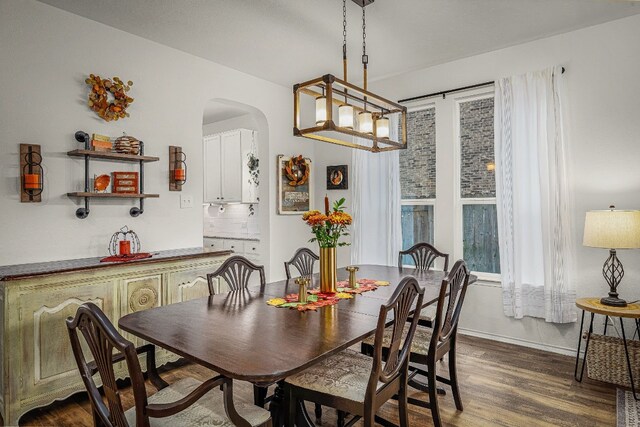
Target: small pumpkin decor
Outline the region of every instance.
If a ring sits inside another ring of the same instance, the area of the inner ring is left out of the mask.
[[[286,164],[284,168],[284,172],[286,176],[290,180],[289,185],[294,187],[298,186],[303,185],[308,181],[310,173],[310,168],[303,156],[300,155],[295,157],[292,156]]]
[[[92,74],[84,82],[92,88],[88,96],[88,106],[103,119],[108,122],[122,118],[129,117],[129,113],[126,111],[128,107],[135,99],[127,95],[127,94],[134,82],[129,81],[125,84],[119,77],[113,77],[113,79],[105,78]]]

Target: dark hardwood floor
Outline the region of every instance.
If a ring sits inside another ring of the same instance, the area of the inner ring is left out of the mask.
[[[461,384],[464,412],[457,412],[450,393],[440,397],[440,407],[445,426],[615,426],[615,387],[586,379],[580,384],[573,380],[574,358],[498,342],[471,337],[461,336],[459,348],[459,380]],[[68,399],[31,412],[22,418],[21,425],[38,426],[92,426],[88,400],[84,394],[78,394]],[[183,364],[161,369],[162,376],[170,383],[188,375],[202,380],[211,376],[210,371],[195,365]],[[429,410],[410,405],[410,426],[432,426]],[[397,405],[393,401],[384,405],[378,414],[397,423]],[[236,395],[240,395],[247,399],[252,399],[252,389],[249,384],[235,383],[234,387]],[[335,425],[336,418],[333,410],[325,408],[322,422],[317,425],[325,426]],[[134,405],[130,389],[126,388],[123,393],[125,409]],[[413,393],[414,397],[426,398],[425,394]],[[151,395],[155,390],[149,384],[148,389]],[[442,373],[446,372],[443,361]]]

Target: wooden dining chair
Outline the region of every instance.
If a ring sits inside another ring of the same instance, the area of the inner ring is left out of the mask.
[[[305,247],[298,249],[290,260],[284,262],[286,276],[287,280],[291,279],[291,275],[290,266],[293,266],[297,269],[301,276],[309,276],[313,274],[314,263],[319,260],[319,256],[309,249]]]
[[[415,306],[418,314],[423,303],[424,292],[414,277],[406,277],[400,283],[387,303],[381,306],[375,334],[375,342],[373,358],[353,351],[347,350],[327,358],[304,371],[286,379],[284,385],[288,411],[287,425],[293,426],[297,415],[307,417],[303,402],[309,401],[336,408],[340,413],[353,415],[346,425],[351,425],[362,418],[366,427],[373,426],[375,421],[388,423],[375,415],[378,408],[395,395],[399,395],[399,417],[401,427],[408,426],[407,395],[409,351],[417,325],[417,316],[408,327],[404,328],[410,312]],[[389,314],[393,314],[391,345],[387,352],[386,362],[383,362],[382,343]]]
[[[443,258],[443,271],[448,271],[449,255],[438,250],[431,244],[423,242],[424,243],[418,243],[404,251],[400,251],[398,257],[398,266],[400,269],[404,266],[402,261],[404,256],[410,256],[414,262],[416,269],[420,271],[427,271],[433,268],[433,264],[439,257]],[[427,313],[423,311],[419,321],[419,326],[432,327],[432,323],[433,313]]]
[[[420,271],[426,271],[431,269],[437,258],[442,257],[444,261],[443,271],[448,271],[449,255],[438,250],[432,245],[425,242],[421,242],[404,251],[400,251],[398,257],[398,267],[403,268],[403,261],[402,263],[403,256],[409,255],[414,262],[416,269]]]
[[[408,385],[429,394],[429,403],[413,398],[408,399],[409,403],[431,409],[434,425],[438,427],[442,425],[438,404],[437,383],[444,383],[451,387],[456,407],[459,411],[463,410],[457,377],[456,356],[457,332],[459,318],[469,282],[470,273],[464,261],[458,260],[442,283],[440,288],[434,321],[433,328],[420,327],[416,330],[411,348],[410,361],[411,378]],[[444,378],[436,374],[437,362],[445,357],[448,354],[449,378]],[[362,353],[371,355],[375,350],[376,343],[367,338],[362,345]],[[388,327],[383,336],[383,348],[390,348],[393,341],[393,330]],[[427,382],[420,381],[415,377],[419,374],[427,378]],[[426,370],[421,367],[416,365],[426,366]]]
[[[208,286],[210,295],[215,295],[214,279],[220,277],[226,281],[231,291],[247,288],[250,278],[254,271],[258,271],[260,276],[260,282],[261,286],[265,285],[266,281],[265,277],[264,266],[256,265],[244,257],[240,256],[232,256],[226,260],[216,271],[207,275]]]
[[[75,317],[68,318],[66,322],[74,356],[89,397],[95,426],[120,427],[136,426],[143,427],[224,425],[229,426],[272,426],[269,412],[254,405],[240,401],[237,407],[234,403],[231,380],[220,375],[201,382],[187,377],[169,386],[158,374],[155,363],[155,347],[149,344],[136,349],[133,343],[125,339],[115,328],[99,307],[92,303],[85,303],[78,308]],[[128,410],[124,410],[114,371],[114,363],[125,361],[131,383],[135,405]],[[158,392],[147,398],[145,382],[138,358],[139,353],[146,353],[148,377]],[[80,335],[93,358],[91,362],[86,360]],[[102,384],[101,389],[97,386],[95,378],[97,373]],[[222,393],[216,389],[222,387]]]

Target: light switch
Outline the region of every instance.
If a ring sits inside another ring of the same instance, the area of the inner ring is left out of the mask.
[[[194,204],[193,203],[193,195],[181,194],[180,197],[180,208],[182,209],[193,208]]]

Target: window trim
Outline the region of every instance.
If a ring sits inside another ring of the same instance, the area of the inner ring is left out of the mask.
[[[497,204],[496,197],[472,198],[463,198],[461,194],[461,147],[460,138],[461,134],[460,123],[460,106],[462,103],[491,98],[495,97],[494,87],[488,87],[475,90],[467,91],[452,96],[454,113],[453,116],[453,141],[454,193],[455,195],[453,203],[454,221],[454,241],[453,239],[454,251],[453,255],[455,259],[463,259],[463,205],[474,204]],[[489,282],[501,282],[501,274],[495,273],[477,272],[473,270],[473,274],[477,276],[479,280]]]

